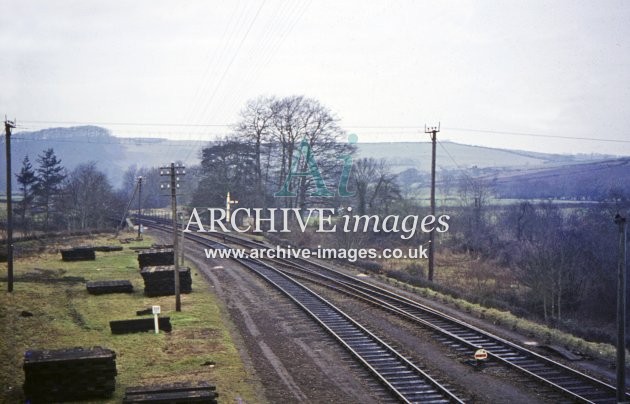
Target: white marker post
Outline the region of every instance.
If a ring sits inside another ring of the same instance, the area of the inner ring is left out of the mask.
[[[158,317],[160,313],[161,309],[162,308],[158,305],[154,305],[153,307],[152,305],[152,312],[154,316],[154,324],[155,334],[159,334],[159,324]]]
[[[228,191],[226,199],[226,223],[229,223],[231,219],[231,205],[234,204],[238,204],[238,202],[237,200],[233,200],[230,198],[230,194]]]

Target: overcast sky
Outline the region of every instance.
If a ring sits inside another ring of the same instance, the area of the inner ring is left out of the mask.
[[[443,123],[439,139],[479,145],[546,152],[630,154],[630,1],[621,1],[303,1],[287,0],[247,1],[52,1],[5,0],[0,15],[0,81],[0,111],[30,130],[73,122],[102,124],[121,136],[157,136],[183,139],[208,140],[227,131],[222,125],[233,124],[246,100],[261,95],[303,95],[317,99],[337,115],[346,131],[359,135],[359,141],[426,141],[423,124]],[[171,123],[179,126],[153,126],[160,123]]]

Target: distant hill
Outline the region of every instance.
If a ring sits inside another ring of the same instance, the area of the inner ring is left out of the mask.
[[[597,161],[611,158],[613,156],[599,155],[569,155],[549,154],[466,145],[450,142],[440,142],[436,149],[437,158],[436,165],[438,169],[462,169],[496,167],[501,168],[519,168],[548,167],[586,161]],[[431,160],[432,148],[430,142],[391,142],[387,143],[367,143],[359,144],[358,155],[362,157],[384,158],[390,163],[394,172],[398,173],[412,168],[422,172],[429,172],[431,167]]]
[[[23,157],[28,155],[33,165],[37,167],[36,158],[46,148],[53,148],[65,167],[69,170],[82,163],[94,161],[99,169],[105,172],[116,187],[121,184],[124,171],[132,165],[155,167],[175,161],[183,161],[188,165],[199,164],[199,151],[210,141],[181,141],[158,138],[122,138],[113,136],[104,128],[93,126],[81,126],[68,128],[54,128],[31,132],[14,133],[12,139],[12,161],[14,173],[19,171]],[[501,179],[502,188],[506,194],[514,194],[516,187],[509,185],[515,181],[533,183],[535,176],[544,176],[545,170],[556,169],[550,175],[556,178],[571,179],[578,173],[597,166],[597,162],[612,161],[612,156],[592,155],[568,155],[548,154],[465,145],[449,142],[441,142],[437,148],[437,170],[465,170],[473,175],[491,175],[493,179]],[[427,142],[386,142],[382,143],[358,143],[358,157],[384,158],[390,163],[394,172],[399,173],[404,181],[413,183],[430,171],[431,144]],[[0,167],[5,168],[5,154],[0,152]],[[5,188],[5,175],[0,177],[0,193]],[[625,167],[615,171],[615,175],[628,172]],[[594,166],[582,166],[583,163],[594,163]],[[4,151],[4,135],[0,141]],[[599,171],[604,175],[613,175],[605,171]],[[597,183],[605,183],[600,178]]]
[[[107,174],[111,182],[116,186],[121,184],[124,171],[130,166],[134,165],[152,167],[170,163],[172,161],[186,161],[192,164],[197,164],[199,160],[198,150],[208,142],[181,141],[158,138],[122,138],[111,135],[109,131],[103,128],[95,126],[81,126],[68,128],[54,128],[31,132],[17,132],[12,135],[12,169],[14,173],[19,171],[24,156],[28,155],[35,168],[37,157],[44,149],[53,148],[57,157],[62,160],[62,165],[70,170],[80,164],[92,161],[96,162],[99,169]],[[0,156],[0,167],[4,169],[6,160],[4,150],[5,139],[3,135],[0,142],[2,149]],[[0,178],[1,189],[4,190],[6,182],[5,175]]]
[[[630,198],[630,157],[626,157],[592,162],[586,162],[545,169],[534,169],[523,172],[512,172],[494,177],[492,182],[497,195],[502,198],[518,199],[529,198],[541,198],[587,200],[593,201],[623,197]]]

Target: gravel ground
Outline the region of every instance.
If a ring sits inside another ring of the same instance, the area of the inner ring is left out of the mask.
[[[388,314],[381,310],[323,287],[309,284],[309,288],[313,289],[395,347],[409,359],[442,383],[451,386],[456,394],[467,402],[484,403],[499,403],[503,402],[518,403],[552,403],[558,401],[558,396],[549,390],[541,390],[538,385],[525,377],[497,364],[490,363],[479,369],[465,363],[472,358],[472,352],[457,352],[436,339],[434,333],[400,318]]]
[[[315,323],[283,295],[245,268],[229,260],[207,260],[197,247],[189,245],[187,258],[195,263],[207,277],[210,285],[223,303],[223,308],[233,324],[232,335],[251,374],[252,382],[257,384],[262,396],[260,402],[310,402],[379,403],[391,401],[386,391]],[[454,351],[436,340],[432,333],[372,307],[320,287],[309,285],[323,294],[345,311],[395,347],[432,376],[451,387],[456,394],[468,402],[489,403],[519,403],[558,402],[559,398],[552,392],[539,386],[530,379],[498,365],[490,364],[480,371],[464,363],[468,358],[468,354]],[[521,343],[528,338],[441,304],[414,296],[414,298],[503,337]],[[586,362],[583,367],[604,375],[611,375],[605,363]]]
[[[303,311],[261,279],[236,263],[225,260],[212,260],[201,259],[198,252],[191,251],[188,258],[192,260],[208,278],[210,285],[224,304],[224,308],[233,325],[232,335],[243,359],[264,396],[261,402],[282,403],[302,402],[317,403],[380,403],[389,401],[387,392],[361,367],[355,364],[351,356],[329,337],[322,328],[305,315]]]

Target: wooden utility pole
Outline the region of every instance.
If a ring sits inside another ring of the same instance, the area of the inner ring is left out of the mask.
[[[141,232],[142,234],[141,227],[142,227],[141,223],[142,207],[141,203],[142,199],[142,176],[139,176],[138,179],[138,221],[137,219],[138,224],[138,228],[137,239],[141,240]]]
[[[436,165],[436,149],[437,133],[440,132],[440,124],[436,127],[425,127],[425,133],[430,134],[432,143],[432,152],[431,175],[430,209],[431,216],[435,217],[435,187]],[[428,280],[433,282],[434,272],[434,236],[435,230],[433,229],[429,232],[428,265]]]
[[[179,242],[178,233],[177,202],[177,190],[179,187],[179,177],[185,175],[185,168],[182,166],[176,166],[175,163],[171,163],[169,167],[160,167],[160,176],[170,176],[170,182],[161,185],[161,188],[170,188],[172,217],[173,239],[174,269],[174,283],[176,306],[176,311],[181,311],[180,280],[178,254],[179,256],[178,246]]]
[[[181,210],[178,214],[179,218],[182,223],[181,231],[180,238],[181,236],[180,245],[180,264],[183,268],[184,265],[185,259],[185,248],[184,243],[185,239],[185,235],[184,228],[185,230],[184,222],[186,214],[186,212]]]
[[[617,320],[618,326],[617,349],[616,374],[617,392],[617,402],[622,403],[626,402],[625,383],[625,352],[626,316],[626,225],[627,227],[626,218],[618,214],[613,218],[619,229],[618,285],[617,304]]]
[[[13,269],[13,227],[12,192],[12,184],[11,161],[11,129],[15,128],[15,122],[9,121],[5,116],[5,130],[6,162],[6,192],[7,234],[7,276],[8,292],[13,292],[13,284],[14,280]]]

